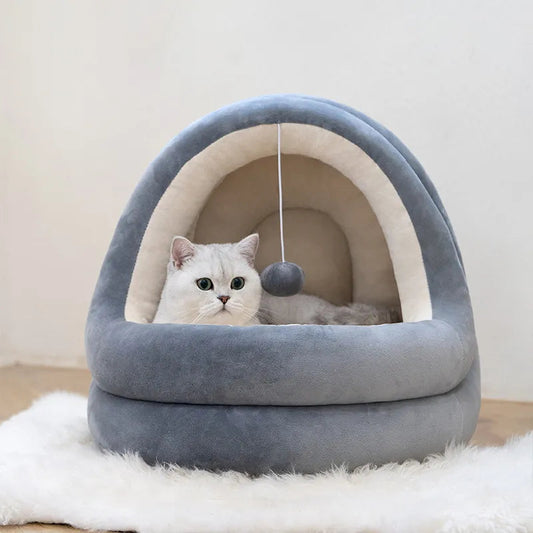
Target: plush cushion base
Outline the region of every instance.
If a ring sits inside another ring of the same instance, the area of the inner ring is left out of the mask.
[[[232,406],[161,403],[127,399],[104,392],[93,382],[89,397],[89,425],[94,438],[102,448],[117,452],[136,451],[148,463],[173,463],[186,467],[195,467],[212,470],[235,470],[255,474],[292,471],[307,473],[322,471],[334,465],[345,465],[350,468],[369,463],[380,464],[412,458],[421,459],[429,454],[441,452],[450,441],[467,442],[475,429],[479,407],[479,396],[477,390],[479,368],[474,365],[465,380],[453,390],[445,394],[410,400],[366,404],[311,406]]]

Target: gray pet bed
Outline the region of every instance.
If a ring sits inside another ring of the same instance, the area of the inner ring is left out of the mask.
[[[169,463],[209,469],[233,469],[256,474],[271,471],[316,472],[341,463],[350,467],[422,457],[443,450],[449,441],[467,441],[475,429],[480,401],[478,356],[470,301],[459,250],[442,203],[420,164],[394,135],[362,114],[333,102],[297,95],[275,95],[249,100],[223,108],[192,124],[171,141],[145,172],[120,220],[102,268],[89,313],[86,334],[88,361],[93,377],[89,400],[89,425],[96,442],[105,450],[138,452],[148,463]],[[165,278],[171,236],[182,234],[197,242],[233,242],[256,230],[262,236],[257,269],[279,260],[276,174],[277,124],[281,122],[287,259],[301,265],[307,274],[304,290],[339,304],[354,301],[401,306],[404,322],[374,326],[264,325],[245,327],[167,324],[151,324]]]

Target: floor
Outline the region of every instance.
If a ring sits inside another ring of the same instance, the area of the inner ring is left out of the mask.
[[[67,369],[40,367],[16,366],[0,368],[0,422],[6,419],[13,414],[29,407],[33,400],[48,392],[60,389],[87,395],[91,376],[87,370],[79,369]],[[510,402],[491,400],[483,400],[479,420],[472,442],[479,445],[501,445],[509,436],[523,434],[533,430],[533,403]],[[80,530],[74,529],[67,526],[33,524],[22,526],[0,526],[0,533],[14,532],[33,533],[41,533],[45,532],[54,533],[73,533]]]

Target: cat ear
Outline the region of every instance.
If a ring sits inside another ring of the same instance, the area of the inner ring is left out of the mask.
[[[245,257],[249,264],[253,267],[256,253],[258,248],[259,242],[259,236],[256,232],[246,237],[236,244],[237,248],[241,254]]]
[[[170,253],[171,259],[173,263],[176,268],[180,268],[184,262],[193,257],[195,251],[194,244],[184,237],[180,236],[175,236],[172,241]]]

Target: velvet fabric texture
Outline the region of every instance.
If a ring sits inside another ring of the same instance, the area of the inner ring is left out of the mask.
[[[467,441],[475,429],[479,407],[479,364],[471,305],[459,250],[447,216],[433,185],[417,161],[394,135],[364,115],[333,102],[299,95],[280,95],[257,98],[228,106],[196,122],[171,141],[148,169],[122,215],[100,273],[87,321],[86,338],[88,362],[94,378],[89,400],[89,425],[96,442],[105,449],[137,452],[150,463],[165,462],[211,469],[233,469],[255,473],[282,471],[317,472],[338,463],[353,467],[369,462],[377,463],[422,457],[442,450],[451,441]],[[125,320],[124,309],[132,274],[144,232],[161,196],[184,164],[212,143],[233,131],[277,122],[313,125],[336,133],[363,149],[385,173],[408,211],[420,245],[431,299],[432,320],[375,326],[258,326],[242,327],[136,323]]]

